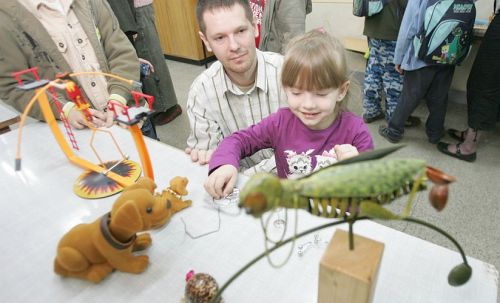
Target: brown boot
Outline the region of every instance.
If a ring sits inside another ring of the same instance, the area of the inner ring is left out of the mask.
[[[182,114],[182,109],[178,104],[165,111],[166,112],[161,112],[153,117],[153,122],[158,126],[166,124],[172,121],[180,115]]]

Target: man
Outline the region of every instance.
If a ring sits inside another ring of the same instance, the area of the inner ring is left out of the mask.
[[[107,2],[102,0],[5,0],[0,8],[0,30],[3,34],[0,46],[0,98],[22,112],[34,93],[16,89],[17,82],[10,74],[36,66],[41,79],[54,79],[57,73],[88,71],[99,71],[112,73],[131,80],[139,81],[139,62],[132,45],[120,29],[118,23]],[[106,110],[109,101],[114,100],[124,104],[131,99],[130,91],[131,87],[128,83],[98,75],[85,75],[77,77],[82,92],[91,105],[92,124],[97,127],[113,125],[113,113]],[[63,110],[71,126],[78,128],[86,127],[86,121],[82,113],[75,108],[74,102],[66,102],[63,92],[58,97],[64,104]],[[36,105],[30,113],[34,118],[42,120],[43,116]],[[24,80],[34,80],[30,77],[26,76]]]
[[[264,53],[255,48],[255,38],[257,34],[257,26],[253,19],[252,10],[246,0],[199,0],[197,6],[197,18],[200,28],[200,36],[208,50],[213,52],[218,60],[207,70],[197,77],[193,83],[190,90],[187,105],[187,111],[190,122],[191,132],[187,141],[188,147],[186,151],[194,162],[204,164],[208,162],[213,151],[224,137],[240,129],[249,127],[275,111],[280,107],[285,105],[285,95],[280,85],[280,72],[283,59],[281,55],[273,53]],[[254,171],[270,171],[275,167],[272,151],[266,150],[257,153],[250,157],[243,160],[242,165],[250,175]]]

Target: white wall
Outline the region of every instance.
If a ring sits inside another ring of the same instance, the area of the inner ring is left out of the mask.
[[[312,0],[313,4],[313,12],[307,16],[306,23],[306,30],[310,30],[319,27],[323,27],[341,40],[346,37],[366,38],[362,35],[363,30],[364,18],[356,17],[352,14],[352,0]],[[469,72],[478,47],[479,41],[475,41],[471,53],[467,59],[462,64],[462,66],[457,67],[452,85],[453,90],[465,91],[466,83]],[[493,0],[480,0],[476,2],[477,18],[486,20],[493,10]],[[356,67],[360,64],[354,64]]]

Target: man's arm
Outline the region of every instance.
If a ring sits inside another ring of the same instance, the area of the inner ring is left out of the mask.
[[[212,153],[217,147],[219,143],[223,138],[223,134],[218,123],[210,114],[208,109],[209,99],[202,88],[202,83],[195,80],[189,91],[186,111],[189,119],[190,127],[190,133],[187,140],[187,146],[186,151],[190,156],[193,162],[197,162],[201,164],[207,164],[209,161]]]

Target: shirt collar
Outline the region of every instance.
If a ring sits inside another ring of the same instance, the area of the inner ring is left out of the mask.
[[[257,67],[255,86],[246,93],[252,92],[257,88],[261,89],[262,91],[267,92],[266,69],[264,55],[260,50],[256,49]],[[223,65],[221,67],[222,79],[221,77],[222,82],[223,92],[231,91],[233,94],[240,95],[244,94],[230,79],[228,75],[225,73]]]

